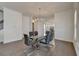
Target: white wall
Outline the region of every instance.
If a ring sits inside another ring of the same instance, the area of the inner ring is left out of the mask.
[[[54,17],[50,17],[52,18],[48,18],[46,22],[45,20],[46,27],[46,30],[49,30],[51,26],[54,26]]]
[[[23,16],[22,24],[23,34],[28,34],[29,36],[29,30],[30,32],[32,28],[31,27],[31,19],[30,18],[32,17],[28,16]]]
[[[77,11],[77,18],[76,29],[77,30],[76,34],[76,36],[77,34],[76,39],[79,45],[79,7],[78,8],[76,11]],[[77,5],[79,6],[79,4]]]
[[[79,8],[77,11],[77,17],[76,28],[76,32],[77,30],[76,34],[76,38],[73,43],[74,43],[74,46],[77,54],[79,57]]]
[[[22,39],[22,14],[16,11],[6,8],[2,9],[4,10],[4,43],[6,43],[18,40]]]
[[[75,30],[77,31],[73,33],[77,34],[76,35],[76,37],[74,37],[74,42],[73,42],[76,52],[76,53],[79,57],[79,3],[74,3],[74,9],[75,11],[74,12],[76,16],[74,18],[75,23],[75,27],[73,28],[77,28]],[[76,14],[75,12],[76,10]],[[75,22],[75,20],[76,20],[76,21]]]
[[[0,42],[3,42],[4,37],[4,33],[3,30],[0,30]]]
[[[73,10],[65,10],[67,11],[58,12],[60,13],[55,13],[55,38],[61,40],[72,42],[74,37],[74,17]]]

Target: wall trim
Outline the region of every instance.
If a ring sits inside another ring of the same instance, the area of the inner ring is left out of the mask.
[[[76,41],[73,41],[73,45],[75,49],[76,55],[79,56],[79,46],[78,46]]]
[[[56,37],[56,40],[59,40],[69,42],[73,43],[73,41],[64,40],[62,39],[57,39]]]
[[[6,44],[15,42],[23,40],[23,38],[18,40],[7,42],[3,42],[3,44]]]

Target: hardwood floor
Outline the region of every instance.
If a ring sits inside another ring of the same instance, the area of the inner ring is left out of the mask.
[[[56,44],[56,46],[53,50],[53,48],[50,50],[44,47],[42,47],[38,50],[34,50],[31,54],[33,56],[40,56],[38,55],[43,56],[76,56],[76,54],[72,43],[68,42],[61,41],[57,40],[55,40]],[[24,40],[20,40],[20,41],[13,42],[5,44],[0,44],[0,56],[26,56],[28,51],[28,47],[26,46],[25,45],[23,41]],[[29,50],[31,50],[30,48]]]

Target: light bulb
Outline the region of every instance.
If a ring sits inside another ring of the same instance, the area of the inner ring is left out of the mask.
[[[32,24],[33,23],[36,21],[32,20]]]

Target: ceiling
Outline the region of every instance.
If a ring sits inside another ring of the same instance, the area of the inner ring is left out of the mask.
[[[43,17],[47,17],[52,16],[55,14],[53,13],[64,11],[62,10],[72,9],[73,7],[73,2],[0,2],[0,6],[3,7],[5,7],[13,9],[22,13],[23,13],[23,15],[33,16],[32,15]],[[40,11],[39,9],[40,7]]]

